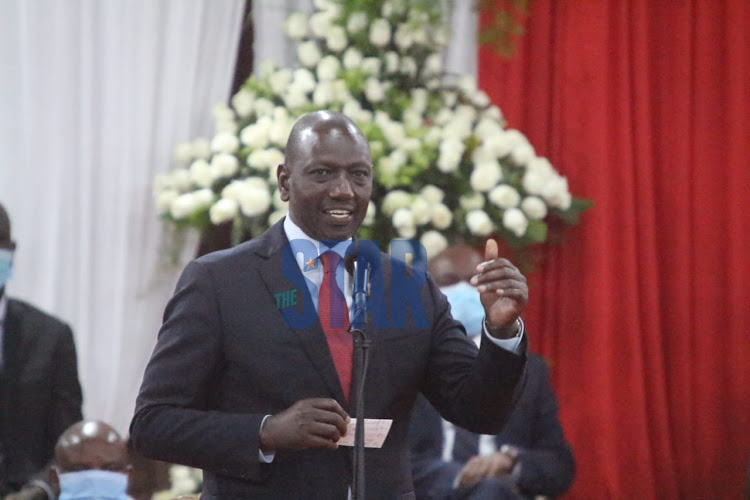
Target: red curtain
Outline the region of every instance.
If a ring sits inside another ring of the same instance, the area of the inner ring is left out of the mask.
[[[551,360],[553,379],[561,404],[561,418],[578,460],[578,476],[568,498],[740,498],[744,487],[750,451],[750,263],[750,98],[750,2],[730,0],[533,0],[516,56],[507,62],[486,48],[480,49],[480,84],[502,108],[510,127],[521,129],[536,147],[538,155],[547,157],[568,178],[573,193],[594,199],[595,205],[559,246],[547,249],[545,259],[531,278],[532,301],[527,316],[532,348]]]

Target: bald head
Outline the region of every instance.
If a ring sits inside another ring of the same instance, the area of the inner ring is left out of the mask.
[[[328,110],[321,110],[302,116],[295,124],[290,133],[285,150],[285,166],[292,167],[309,157],[312,149],[317,143],[320,137],[338,133],[350,137],[365,147],[369,151],[369,143],[357,125],[347,116],[342,113]]]
[[[127,471],[129,466],[128,452],[126,443],[115,429],[103,422],[94,420],[84,420],[69,427],[59,438],[55,448],[55,455],[60,472],[70,472],[82,470],[95,469],[123,472]]]
[[[459,245],[450,247],[431,259],[428,263],[428,271],[435,281],[440,286],[447,286],[462,281],[469,281],[471,277],[476,274],[476,266],[482,262],[482,257],[480,253],[472,247],[465,245]]]
[[[11,228],[10,219],[7,212],[2,204],[0,204],[0,249],[8,249],[12,250],[15,249],[15,244],[11,237]]]

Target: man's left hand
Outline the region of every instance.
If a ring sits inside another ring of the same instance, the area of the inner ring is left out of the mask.
[[[484,309],[488,330],[495,338],[510,338],[517,334],[516,320],[526,308],[528,301],[528,289],[526,277],[509,260],[502,258],[498,258],[498,246],[495,240],[489,239],[486,244],[484,260],[477,268],[477,274],[471,280],[472,285],[477,286]]]

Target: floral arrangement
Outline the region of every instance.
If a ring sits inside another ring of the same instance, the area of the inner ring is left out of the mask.
[[[203,481],[202,470],[182,465],[171,465],[168,470],[170,485],[170,489],[157,492],[154,494],[152,500],[171,500],[178,498],[188,497],[194,494],[200,493]]]
[[[222,103],[214,105],[215,136],[178,144],[173,155],[177,163],[184,165],[154,179],[156,204],[161,216],[181,226],[204,227],[231,223],[235,242],[258,235],[288,212],[276,186],[276,166],[283,162],[286,139],[297,117],[317,109],[340,110],[356,122],[370,142],[374,168],[373,197],[359,237],[378,240],[384,250],[393,238],[419,239],[431,257],[456,240],[475,244],[491,235],[518,249],[548,240],[548,224],[554,220],[573,225],[591,202],[571,196],[567,181],[547,159],[539,156],[521,131],[506,128],[500,109],[477,87],[474,76],[448,74],[443,70],[440,52],[450,40],[439,2],[428,0],[316,0],[313,14],[291,13],[285,25],[286,34],[297,42],[298,68],[281,68],[267,62],[231,99],[231,106]]]

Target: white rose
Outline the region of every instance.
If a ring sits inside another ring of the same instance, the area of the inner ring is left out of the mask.
[[[476,79],[474,75],[468,74],[464,74],[459,77],[457,84],[460,89],[466,94],[471,95],[477,88]]]
[[[211,143],[211,148],[214,153],[235,153],[239,147],[239,140],[235,134],[227,132],[221,132],[214,137]]]
[[[418,225],[423,225],[431,221],[432,215],[432,208],[431,204],[424,199],[420,197],[416,197],[412,203],[410,208],[414,218],[414,222]]]
[[[196,210],[196,205],[194,200],[193,193],[187,193],[178,196],[171,201],[170,208],[170,214],[174,219],[179,220],[186,218]]]
[[[300,108],[309,104],[309,100],[305,93],[294,91],[292,91],[287,93],[282,96],[285,106],[292,110]]]
[[[405,128],[403,124],[398,122],[389,122],[381,126],[381,130],[383,134],[391,147],[399,147],[404,141],[406,137],[406,133]]]
[[[437,145],[441,141],[443,136],[441,127],[434,126],[429,129],[425,135],[424,140],[425,143],[432,146]]]
[[[234,120],[224,121],[223,120],[215,123],[214,128],[216,133],[225,133],[236,134],[237,128],[237,124]]]
[[[213,203],[215,196],[212,190],[207,188],[203,188],[193,192],[193,199],[197,209],[201,209],[209,207]]]
[[[253,217],[265,213],[271,205],[271,197],[267,188],[261,189],[249,186],[243,186],[245,187],[239,191],[239,202],[240,208],[243,214],[248,217]]]
[[[391,1],[387,1],[382,4],[381,10],[381,14],[384,18],[388,18],[392,16],[394,12],[394,10],[393,5]]]
[[[365,217],[363,221],[363,225],[368,227],[373,225],[375,221],[376,213],[377,213],[375,204],[371,200],[368,205],[367,211]]]
[[[513,162],[517,165],[525,165],[531,160],[535,157],[535,152],[533,147],[530,144],[526,143],[524,144],[520,144],[513,148],[510,155]]]
[[[333,86],[331,81],[321,81],[313,92],[312,100],[315,105],[319,107],[324,107],[328,105],[333,99]]]
[[[188,141],[179,143],[174,147],[173,152],[173,160],[177,163],[185,165],[189,164],[193,158],[193,147],[191,142]]]
[[[155,202],[159,215],[163,215],[170,211],[172,203],[179,195],[177,191],[173,189],[167,189],[157,194]]]
[[[416,235],[416,226],[412,225],[413,226],[403,226],[397,229],[397,233],[400,238],[411,239]]]
[[[513,148],[512,138],[506,131],[497,131],[486,136],[482,140],[482,147],[491,153],[493,157],[499,159],[503,158],[509,154]]]
[[[398,54],[393,51],[389,51],[384,55],[385,61],[385,72],[390,73],[396,73],[399,69],[399,63],[400,59]]]
[[[397,46],[400,50],[404,51],[413,45],[414,41],[411,31],[409,27],[406,23],[401,23],[397,28],[394,34],[394,41]]]
[[[526,196],[521,203],[521,209],[530,220],[542,220],[547,214],[547,206],[542,199],[536,196]]]
[[[398,209],[408,207],[411,202],[411,198],[409,194],[402,190],[393,190],[386,194],[382,201],[381,210],[385,215],[391,215]]]
[[[340,69],[340,62],[335,56],[329,55],[320,60],[317,66],[317,74],[319,82],[326,81],[330,81],[335,79]]]
[[[213,105],[212,110],[212,114],[215,122],[230,121],[235,121],[235,115],[234,111],[230,108],[226,104],[222,102],[218,102]]]
[[[189,171],[186,169],[177,169],[171,172],[170,179],[170,185],[180,192],[185,192],[191,188],[192,180]]]
[[[462,104],[457,106],[455,112],[457,118],[473,123],[477,117],[477,112],[474,107],[469,105]]]
[[[407,208],[398,208],[393,214],[392,219],[392,223],[395,228],[399,228],[407,226],[414,226],[415,224],[414,216],[411,210]]]
[[[433,185],[426,185],[421,189],[419,193],[421,197],[425,199],[428,203],[433,204],[437,204],[442,202],[444,198],[444,192],[439,188]]]
[[[236,156],[229,154],[219,154],[214,156],[211,162],[211,169],[215,178],[226,178],[231,177],[236,174],[239,168],[239,161]]]
[[[240,139],[242,143],[254,149],[263,149],[268,147],[270,141],[268,132],[270,127],[268,129],[262,122],[257,122],[247,126],[240,132]]]
[[[195,185],[203,188],[212,186],[213,178],[211,168],[208,163],[202,159],[198,159],[192,163],[189,169],[191,180]]]
[[[247,118],[252,113],[254,104],[255,94],[247,90],[241,89],[232,97],[231,102],[234,109],[239,116],[243,118]]]
[[[358,68],[362,65],[363,57],[361,52],[355,47],[349,47],[344,53],[342,59],[343,64],[344,68],[349,69],[354,69]]]
[[[483,112],[483,116],[493,119],[497,121],[503,121],[503,116],[501,111],[498,106],[493,105],[486,108]]]
[[[248,156],[246,160],[247,165],[258,170],[264,171],[270,169],[271,165],[269,165],[268,158],[265,150],[259,149],[257,150],[253,150]]]
[[[502,178],[502,171],[500,166],[497,161],[489,161],[475,165],[475,166],[470,177],[470,184],[475,191],[482,192],[489,192]]]
[[[407,153],[414,153],[420,150],[421,146],[421,141],[414,137],[406,137],[400,146],[403,151]]]
[[[489,201],[500,208],[507,209],[515,207],[519,204],[521,197],[517,190],[507,184],[501,184],[492,189],[489,193],[488,196]]]
[[[390,42],[391,34],[391,25],[387,20],[380,18],[371,23],[369,33],[369,39],[372,44],[377,47],[384,47]]]
[[[418,87],[411,90],[411,96],[412,102],[410,107],[419,112],[423,114],[426,109],[429,95],[427,89]]]
[[[290,120],[276,120],[271,126],[268,131],[268,135],[270,142],[271,142],[285,148],[289,134],[294,123]]]
[[[483,208],[485,201],[484,196],[480,193],[471,193],[473,194],[465,195],[461,196],[459,200],[460,205],[466,210],[474,210]]]
[[[440,143],[439,150],[438,169],[442,172],[447,173],[456,171],[462,158],[465,148],[465,144],[461,141],[457,139],[446,139]]]
[[[483,141],[487,138],[489,138],[497,134],[502,134],[503,130],[501,124],[497,121],[487,117],[482,117],[477,123],[474,129],[474,133],[479,139]]]
[[[296,90],[305,93],[312,91],[315,87],[317,83],[314,75],[308,68],[298,68],[293,73],[292,87]],[[317,61],[310,65],[311,66],[317,64]]]
[[[373,57],[367,57],[363,59],[361,67],[364,72],[368,74],[376,76],[380,74],[382,62],[379,58]]]
[[[371,77],[366,80],[364,92],[367,99],[371,102],[382,102],[385,98],[385,88],[376,77]]]
[[[317,38],[325,38],[332,27],[332,19],[330,13],[323,11],[314,13],[310,17],[309,24],[312,35]]]
[[[280,220],[287,214],[287,210],[276,210],[270,214],[268,218],[268,222],[269,226],[271,226],[275,224]]]
[[[568,188],[567,178],[557,175],[556,175],[546,183],[542,189],[541,195],[547,202],[550,206],[559,208],[566,211],[569,208],[572,201]]]
[[[285,30],[288,37],[294,40],[300,40],[307,36],[307,16],[300,12],[295,12],[288,17],[285,23]]]
[[[326,36],[326,43],[329,49],[334,52],[340,52],[346,48],[348,44],[348,40],[345,29],[339,25],[331,27]]]
[[[210,207],[209,214],[212,224],[218,225],[233,219],[238,214],[238,204],[236,200],[222,198]]]
[[[272,91],[275,94],[282,94],[288,87],[292,81],[293,75],[291,70],[284,68],[276,71],[269,75],[268,81]]]
[[[471,233],[480,236],[485,236],[491,233],[494,228],[493,224],[487,213],[480,209],[474,210],[467,213],[466,218],[466,223]]]
[[[524,174],[522,181],[522,186],[527,193],[534,195],[541,195],[547,182],[550,178],[550,175],[544,172],[539,170],[528,169]]]
[[[443,130],[443,138],[453,138],[463,141],[471,135],[472,129],[472,124],[467,118],[456,114],[454,114],[452,119],[445,124]]]
[[[319,62],[322,56],[319,48],[316,42],[312,40],[300,43],[298,46],[298,58],[301,64],[308,68],[313,67]]]
[[[206,138],[202,137],[195,139],[192,143],[192,148],[193,158],[197,159],[198,158],[208,159],[211,155],[211,146],[210,141]]]
[[[528,220],[522,211],[517,208],[512,208],[504,212],[502,221],[504,227],[519,237],[522,237],[526,232],[528,225]]]
[[[435,122],[443,126],[450,122],[454,119],[454,113],[450,107],[445,107],[440,109],[435,117]],[[447,96],[451,94],[446,94]],[[447,106],[452,106],[448,104]]]
[[[487,94],[481,90],[477,89],[474,93],[472,93],[471,97],[473,104],[481,108],[488,106],[491,102],[491,101]]]
[[[446,238],[440,233],[437,231],[431,230],[424,233],[420,239],[420,242],[426,250],[428,259],[434,257],[447,248],[448,242]]]
[[[249,188],[254,189],[265,191],[268,191],[268,183],[261,177],[254,176],[256,177],[249,177],[241,181],[243,185]]]
[[[447,229],[452,224],[453,218],[453,213],[446,205],[442,203],[437,204],[432,206],[431,217],[431,222],[434,227],[438,229]]]
[[[355,34],[360,32],[367,27],[368,19],[366,13],[358,11],[350,14],[347,23],[347,29],[350,34]]]

